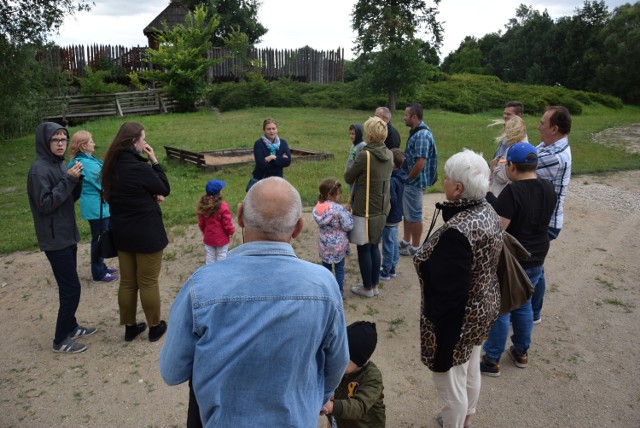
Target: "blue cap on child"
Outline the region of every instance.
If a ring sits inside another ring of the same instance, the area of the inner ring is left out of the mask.
[[[523,142],[519,142],[514,144],[509,148],[506,157],[506,161],[514,163],[537,163],[538,161],[537,151],[535,147],[529,143]]]
[[[219,193],[226,185],[225,181],[220,180],[212,179],[206,185],[205,189],[207,194],[210,195],[214,195]]]

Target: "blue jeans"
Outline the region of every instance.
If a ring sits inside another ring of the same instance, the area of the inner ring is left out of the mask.
[[[399,259],[398,236],[398,226],[397,224],[393,226],[385,226],[382,235],[382,253],[383,259],[382,264],[382,268],[388,272],[397,265]]]
[[[335,268],[335,277],[340,289],[341,294],[344,294],[344,270],[345,260],[344,258],[339,262],[334,264]],[[322,262],[322,265],[330,271],[332,271],[332,265],[328,263]]]
[[[544,267],[543,267],[541,280],[540,280],[535,288],[534,293],[531,300],[532,301],[533,319],[535,320],[540,319],[544,296],[546,288],[546,283],[544,275]],[[556,239],[562,229],[556,229],[556,228],[548,227],[548,233],[550,241]]]
[[[526,355],[530,346],[533,327],[533,320],[531,298],[528,301],[516,309],[506,314],[500,314],[490,331],[487,339],[483,347],[487,358],[490,362],[497,363],[505,349],[506,342],[509,331],[509,325],[511,320],[513,331],[511,338],[514,348],[520,353]],[[536,290],[542,277],[543,269],[543,265],[530,268],[524,269],[532,284]]]
[[[97,256],[97,248],[98,238],[101,230],[104,231],[109,229],[109,217],[103,218],[102,219],[102,229],[100,226],[100,219],[90,220],[88,219],[92,237],[90,250],[92,278],[97,281],[105,277],[107,273],[107,268],[103,258]]]
[[[380,251],[377,242],[357,246],[358,262],[363,283],[364,288],[369,290],[375,285],[379,284],[380,269],[381,261]]]
[[[50,264],[58,286],[59,294],[59,307],[56,324],[55,333],[54,344],[59,345],[78,325],[75,315],[78,307],[81,293],[81,287],[77,272],[77,245],[73,245],[63,249],[45,252]]]

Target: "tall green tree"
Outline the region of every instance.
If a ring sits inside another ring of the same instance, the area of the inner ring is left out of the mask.
[[[388,97],[388,105],[390,109],[395,110],[397,94],[411,94],[418,84],[422,83],[428,69],[427,62],[425,62],[423,37],[431,41],[437,51],[442,43],[442,27],[437,19],[439,0],[434,0],[435,7],[431,7],[423,0],[358,0],[352,12],[352,27],[357,33],[354,50],[364,74],[363,79],[374,90],[379,89],[386,90]]]
[[[215,17],[207,19],[207,12],[203,6],[197,6],[194,12],[188,13],[184,24],[177,25],[171,29],[164,22],[162,31],[159,36],[159,50],[148,50],[150,62],[154,65],[154,70],[145,73],[146,78],[163,82],[165,91],[177,102],[179,111],[194,111],[196,103],[202,96],[206,87],[206,68],[220,60],[208,59],[207,54],[212,45],[211,37],[217,27],[219,20]]]
[[[233,37],[234,31],[244,33],[247,37],[251,45],[258,43],[260,39],[268,30],[259,22],[257,17],[259,8],[261,4],[259,0],[183,0],[183,3],[193,11],[197,5],[203,6],[207,9],[208,17],[218,16],[219,23],[211,38],[213,46],[220,47],[224,46],[226,41],[229,37]]]

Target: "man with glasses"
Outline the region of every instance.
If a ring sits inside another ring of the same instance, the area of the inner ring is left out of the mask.
[[[68,353],[78,353],[86,350],[86,346],[74,340],[79,337],[93,335],[97,328],[79,326],[76,320],[75,314],[79,304],[81,288],[77,272],[77,243],[79,239],[79,232],[76,225],[74,202],[81,196],[83,164],[77,162],[68,170],[64,159],[68,138],[68,131],[62,126],[52,122],[43,122],[36,127],[36,159],[29,171],[27,184],[29,201],[39,246],[49,260],[59,291],[59,306],[54,338],[52,348],[53,352]]]

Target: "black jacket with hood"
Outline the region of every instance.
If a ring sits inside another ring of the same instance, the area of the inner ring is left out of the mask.
[[[55,251],[77,244],[80,238],[76,224],[74,203],[80,196],[82,188],[82,176],[76,178],[67,173],[67,165],[62,156],[58,156],[52,153],[50,147],[50,139],[58,130],[64,130],[68,136],[68,131],[61,125],[51,122],[43,122],[36,127],[36,159],[28,173],[27,190],[37,238],[41,251]]]

